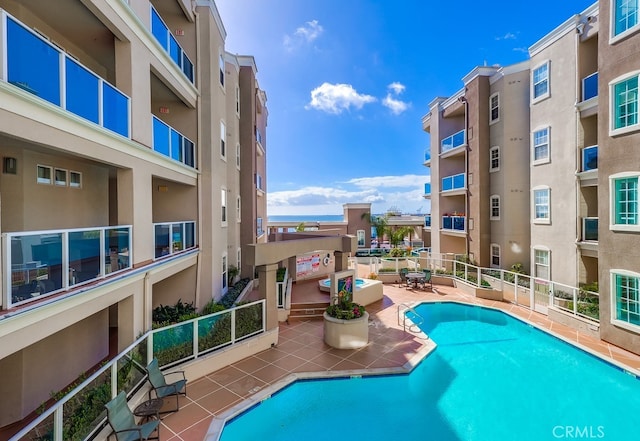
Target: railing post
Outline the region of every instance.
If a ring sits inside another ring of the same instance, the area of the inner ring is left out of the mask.
[[[198,343],[199,341],[198,328],[199,330],[198,323],[199,319],[197,319],[192,321],[193,327],[193,352],[196,359],[198,358],[199,352],[199,347]]]
[[[518,273],[515,273],[514,284],[514,295],[516,303],[516,304],[520,304],[518,302],[518,286],[519,288],[518,279]]]
[[[63,428],[64,424],[63,415],[64,405],[58,407],[54,413],[54,441],[63,441]]]
[[[577,291],[574,287],[573,292],[573,312],[574,316],[577,315],[577,310],[578,298]]]
[[[235,343],[236,335],[235,337],[236,331],[235,333],[236,327],[236,312],[237,308],[233,308],[231,311],[231,343]]]
[[[152,360],[154,356],[153,351],[153,344],[154,332],[151,332],[148,337],[147,340],[147,358],[146,363],[149,364]],[[117,394],[117,390],[116,392],[113,396],[114,398]]]
[[[529,286],[530,296],[530,309],[534,311],[535,311],[535,287],[536,283],[534,278],[530,278]]]

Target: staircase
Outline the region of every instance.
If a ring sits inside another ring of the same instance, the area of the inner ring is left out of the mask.
[[[325,309],[329,306],[329,302],[305,303],[292,303],[288,320],[290,322],[312,320],[322,320]]]

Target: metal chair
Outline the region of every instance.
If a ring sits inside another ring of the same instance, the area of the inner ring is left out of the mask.
[[[158,361],[155,357],[146,368],[149,380],[152,386],[152,387],[149,391],[149,397],[151,400],[151,393],[154,392],[157,398],[163,398],[171,396],[176,396],[176,408],[162,413],[177,411],[179,410],[179,395],[182,395],[186,397],[186,384],[187,382],[184,371],[178,371],[172,372],[167,375],[181,374],[183,378],[171,383],[167,383],[165,375],[159,369]]]
[[[159,430],[160,420],[153,420],[140,425],[136,425],[134,416],[128,405],[125,392],[121,391],[114,399],[105,404],[107,411],[107,420],[115,435],[118,441],[131,441],[155,439],[159,439]],[[157,431],[157,436],[151,438],[151,434]]]

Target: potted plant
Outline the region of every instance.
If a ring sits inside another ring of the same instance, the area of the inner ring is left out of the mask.
[[[365,346],[368,342],[368,320],[369,316],[363,305],[353,302],[354,272],[351,270],[338,273],[332,275],[331,287],[336,287],[330,304],[326,309],[323,315],[324,319],[324,337],[325,343],[332,347],[340,349],[353,349]]]

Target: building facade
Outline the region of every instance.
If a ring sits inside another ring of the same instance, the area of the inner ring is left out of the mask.
[[[151,326],[153,308],[182,301],[200,307],[227,292],[229,265],[241,266],[242,246],[256,241],[257,216],[264,216],[267,204],[256,199],[256,173],[265,182],[266,97],[257,84],[255,62],[225,52],[226,32],[213,0],[146,1],[62,0],[55,2],[0,0],[0,153],[4,166],[0,175],[2,255],[0,318],[0,391],[5,398],[0,405],[0,428],[25,418],[50,397],[51,392],[63,389],[80,375],[126,347]],[[253,78],[246,82],[242,71],[249,63]],[[262,150],[257,155],[256,126],[260,130]],[[244,265],[242,275],[253,276],[254,270]],[[254,97],[254,102],[244,105],[244,97]],[[249,225],[253,234],[245,234],[243,226]]]

